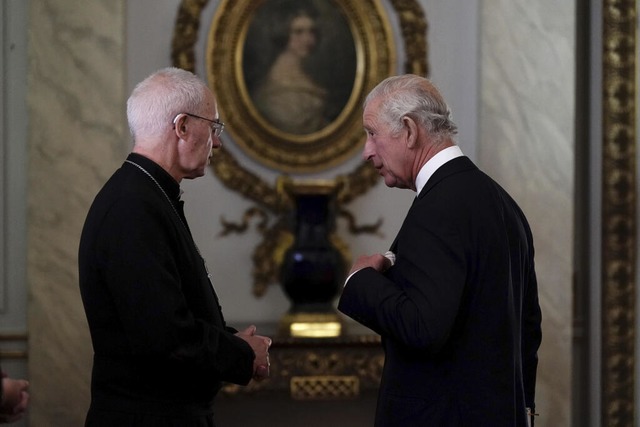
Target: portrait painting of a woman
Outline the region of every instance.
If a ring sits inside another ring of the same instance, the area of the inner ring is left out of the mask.
[[[281,131],[296,135],[306,135],[323,129],[336,118],[347,101],[354,82],[356,63],[354,42],[345,19],[335,5],[328,1],[316,2],[309,0],[267,0],[257,11],[248,31],[243,58],[243,70],[247,87],[252,101],[259,114],[272,126]]]

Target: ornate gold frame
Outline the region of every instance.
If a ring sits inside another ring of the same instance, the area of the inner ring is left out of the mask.
[[[602,419],[602,425],[611,427],[633,425],[635,421],[635,345],[637,250],[637,173],[636,169],[637,113],[637,0],[603,0],[603,79],[602,86],[603,100],[602,201]]]
[[[345,17],[355,45],[355,80],[349,97],[341,113],[330,123],[311,134],[299,135],[285,132],[273,126],[259,113],[248,91],[243,70],[243,56],[249,26],[260,19],[254,17],[260,8],[268,9],[270,0],[221,0],[210,28],[207,50],[207,73],[209,81],[218,97],[220,113],[228,125],[229,132],[240,148],[257,162],[281,172],[302,173],[321,171],[337,164],[352,156],[360,148],[362,140],[361,114],[360,105],[365,95],[380,81],[394,72],[396,54],[390,25],[377,0],[334,0],[323,4],[339,10]],[[331,56],[339,58],[338,49],[332,49]],[[264,40],[265,45],[271,44],[270,40]],[[332,64],[328,57],[324,63]]]
[[[285,215],[292,208],[290,199],[284,196],[276,183],[271,184],[239,163],[227,149],[221,148],[214,157],[211,165],[216,175],[226,187],[255,202],[258,206],[248,209],[240,225],[223,221],[224,229],[223,234],[234,232],[243,232],[252,218],[259,217],[258,230],[264,238],[254,252],[254,293],[259,296],[266,292],[267,285],[276,281],[279,258],[291,241]],[[398,18],[405,59],[403,72],[424,75],[428,75],[426,34],[427,26],[425,15],[417,0],[388,0]],[[195,47],[200,27],[200,17],[209,0],[182,0],[176,17],[171,56],[173,65],[194,72],[196,59]],[[379,176],[371,166],[361,163],[349,173],[335,178],[343,183],[337,197],[338,214],[349,219],[351,233],[375,233],[380,224],[357,226],[352,215],[342,207],[374,186],[379,180]],[[378,6],[370,10],[357,6],[359,0],[340,0],[340,5],[351,8],[348,16],[354,20],[354,25],[372,20],[379,22],[382,18],[370,15],[383,13]],[[369,88],[377,83],[373,78],[386,76],[379,75],[381,66],[379,62],[374,71],[369,71],[368,77],[362,81],[362,88],[358,90],[359,98],[351,105],[354,111],[361,102],[361,98]],[[366,44],[362,52],[366,52],[377,44],[378,35],[368,28],[357,32]],[[269,213],[276,215],[275,224],[269,224]],[[226,112],[225,121],[234,120],[232,112]],[[330,127],[326,132],[339,132],[337,123],[334,128]],[[227,58],[238,57],[227,51]],[[351,111],[348,120],[356,120]],[[239,10],[238,1],[232,5]],[[377,5],[379,0],[369,0],[368,4],[372,1]],[[231,44],[239,47],[239,40]],[[226,40],[226,35],[220,35],[221,40]],[[354,140],[354,146],[362,143]],[[343,125],[350,129],[353,124]],[[238,19],[243,15],[231,16]],[[221,101],[220,109],[224,108]]]

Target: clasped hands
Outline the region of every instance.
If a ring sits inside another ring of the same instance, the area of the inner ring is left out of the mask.
[[[270,338],[256,334],[257,329],[255,325],[252,325],[247,328],[234,334],[247,342],[253,350],[255,355],[253,366],[253,378],[259,381],[269,377],[270,373],[269,351],[272,341]]]

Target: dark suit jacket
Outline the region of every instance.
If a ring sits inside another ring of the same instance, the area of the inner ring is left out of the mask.
[[[386,358],[380,387],[375,426],[438,426],[525,426],[525,407],[534,407],[537,351],[541,341],[541,314],[538,301],[532,235],[524,215],[512,198],[497,183],[480,171],[467,157],[460,157],[443,164],[429,180],[410,209],[391,249],[396,253],[396,264],[383,275],[370,267],[355,273],[347,283],[339,303],[339,310],[382,335]]]
[[[130,414],[136,425],[145,425],[140,420],[141,414],[170,418],[184,426],[203,424],[201,417],[211,417],[213,399],[223,381],[245,384],[252,378],[254,353],[247,343],[234,335],[235,330],[226,326],[215,292],[208,278],[205,266],[188,230],[179,198],[179,184],[157,164],[139,155],[131,154],[128,158],[142,166],[152,175],[152,179],[132,164],[126,163],[113,175],[96,197],[86,219],[79,248],[79,269],[80,289],[90,330],[94,351],[91,410],[88,419],[89,425],[108,425],[106,413]],[[121,417],[111,425],[125,425],[130,419]],[[156,419],[148,425],[160,425]]]

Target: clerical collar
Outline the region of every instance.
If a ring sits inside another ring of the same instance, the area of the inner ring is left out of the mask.
[[[419,194],[433,174],[443,165],[449,161],[464,155],[458,145],[453,145],[455,146],[448,147],[442,150],[425,163],[420,170],[416,179],[416,194]]]
[[[173,200],[179,200],[182,193],[179,183],[165,170],[159,165],[150,159],[138,153],[130,153],[127,159],[141,166],[153,176],[169,197]]]

